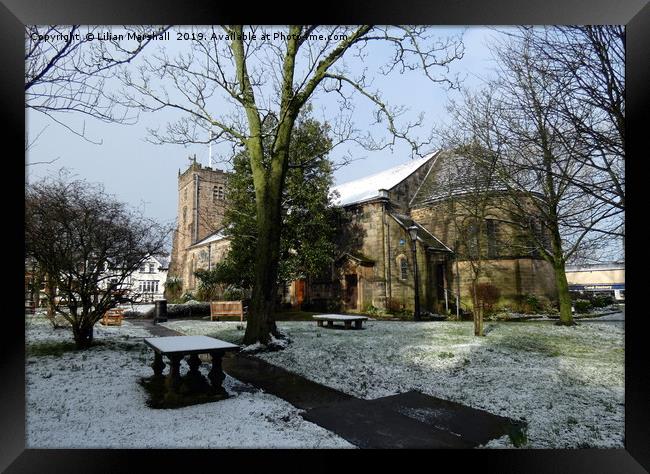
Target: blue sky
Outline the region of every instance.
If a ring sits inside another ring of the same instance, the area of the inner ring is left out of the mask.
[[[134,125],[107,124],[91,119],[70,115],[58,118],[77,127],[83,125],[89,137],[103,141],[101,145],[92,144],[78,137],[39,113],[27,113],[27,132],[32,137],[42,133],[27,154],[27,163],[55,161],[51,164],[31,165],[27,167],[28,179],[33,180],[56,172],[65,167],[77,177],[103,184],[108,192],[138,208],[143,208],[146,215],[163,223],[174,222],[177,211],[177,173],[189,164],[188,157],[195,154],[201,163],[207,164],[208,146],[155,145],[146,141],[147,128],[163,127],[178,116],[165,110],[154,113],[141,113],[138,123]],[[402,75],[394,74],[387,78],[377,75],[374,85],[390,104],[406,106],[413,117],[424,111],[427,130],[446,119],[445,106],[450,98],[457,97],[457,92],[436,85],[415,73]],[[489,75],[492,64],[486,42],[499,33],[491,29],[478,27],[456,28],[445,27],[437,29],[442,36],[464,31],[465,54],[463,58],[452,65],[452,72],[459,72],[465,77],[464,86],[473,87],[480,85],[480,78]],[[336,184],[348,181],[401,164],[411,159],[409,149],[404,146],[397,146],[392,154],[390,150],[371,152],[345,144],[331,153],[335,161],[349,151],[357,160],[335,171]],[[373,109],[367,99],[356,97],[355,124],[360,128],[370,121],[370,114]],[[324,97],[313,104],[317,115],[323,106],[326,113],[334,107],[334,97]],[[388,56],[380,48],[371,55],[364,65],[370,69]],[[182,44],[166,44],[171,52],[182,48]]]

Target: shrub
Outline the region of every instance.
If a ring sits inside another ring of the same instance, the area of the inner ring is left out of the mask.
[[[192,293],[190,292],[186,292],[180,298],[182,302],[186,302],[194,299],[194,297]]]
[[[334,313],[340,312],[342,307],[342,303],[340,300],[336,299],[331,299],[327,301],[326,307],[326,311]]]
[[[370,303],[369,303],[365,305],[363,312],[364,313],[370,316],[380,316],[383,312],[381,309],[376,307]]]
[[[587,313],[593,307],[591,302],[588,300],[579,299],[574,302],[574,306],[576,313]]]
[[[224,290],[223,295],[223,299],[226,301],[235,301],[244,300],[246,295],[245,294],[245,289],[231,285]]]
[[[542,312],[544,308],[542,303],[538,297],[532,294],[522,294],[524,295],[519,295],[514,298],[516,305],[516,311],[525,314],[531,314],[538,313]]]
[[[476,293],[478,300],[483,302],[484,307],[487,312],[492,312],[493,307],[497,303],[500,298],[501,294],[499,288],[494,285],[490,283],[480,283],[476,285]]]
[[[597,294],[592,296],[589,300],[594,308],[601,308],[609,306],[616,303],[616,302],[613,296],[604,294]]]
[[[182,289],[182,278],[175,276],[168,276],[164,285],[165,287],[165,297],[169,300],[177,300],[180,298]]]
[[[174,304],[168,305],[167,310],[168,318],[178,318],[198,316],[206,316],[210,315],[210,304],[191,300],[183,304]]]
[[[386,309],[388,313],[396,314],[403,313],[405,310],[405,306],[403,302],[402,301],[395,298],[388,298],[386,301]]]

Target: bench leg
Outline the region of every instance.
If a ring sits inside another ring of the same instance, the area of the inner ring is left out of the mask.
[[[168,376],[170,388],[175,391],[180,385],[181,380],[180,377],[180,362],[183,356],[177,355],[169,356],[170,362],[170,371]]]
[[[222,368],[222,354],[218,353],[211,353],[212,362],[212,366],[210,372],[208,373],[208,377],[212,384],[213,388],[217,390],[221,389],[223,380],[225,379],[225,375]]]
[[[189,369],[190,367],[189,374],[190,374],[195,377],[200,375],[199,366],[200,368],[201,362],[198,355],[197,354],[193,354],[189,356],[188,363]]]
[[[319,327],[323,327],[323,321],[321,320],[317,320],[317,326]]]
[[[350,321],[344,321],[345,327],[345,329],[351,329],[352,326],[351,325],[352,322]]]
[[[333,321],[327,321],[327,326],[331,328],[332,328],[334,324],[333,325]]]
[[[359,321],[355,321],[355,329],[362,329],[362,322],[364,321],[360,320],[357,320]]]
[[[157,352],[154,352],[154,361],[152,365],[151,366],[154,372],[154,375],[158,377],[162,376],[163,371],[166,366],[166,365],[163,360],[162,355]]]

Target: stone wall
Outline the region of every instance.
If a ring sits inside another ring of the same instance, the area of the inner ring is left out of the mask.
[[[354,215],[353,222],[361,227],[364,237],[359,253],[373,261],[372,266],[352,265],[348,262],[339,269],[339,279],[341,286],[345,292],[345,274],[357,274],[359,299],[356,310],[362,310],[371,305],[377,308],[400,307],[410,310],[414,308],[414,267],[411,241],[408,232],[390,215],[385,207],[386,201],[378,200],[369,203],[365,203],[349,209]],[[437,254],[427,252],[420,242],[417,251],[421,309],[434,312],[439,310],[440,299],[438,298],[437,287],[445,284],[437,280],[436,269],[437,264],[446,265],[445,258]],[[404,275],[402,273],[402,261],[406,262]]]
[[[198,270],[209,270],[213,268],[216,263],[223,261],[229,250],[230,246],[230,239],[223,239],[191,247],[187,251],[187,263],[185,266],[183,274],[184,287],[184,291],[194,291],[198,288],[199,280],[194,276],[194,272]]]
[[[204,167],[194,161],[182,174],[179,170],[178,183],[178,201],[177,226],[174,234],[169,274],[183,278],[183,292],[194,286],[188,283],[193,279],[193,273],[196,263],[188,260],[188,250],[190,246],[203,239],[223,227],[223,218],[226,202],[227,173],[221,170]]]

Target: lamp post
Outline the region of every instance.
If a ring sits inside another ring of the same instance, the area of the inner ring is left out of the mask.
[[[414,267],[414,295],[415,299],[414,316],[415,321],[420,321],[420,313],[419,290],[419,280],[416,249],[417,234],[418,228],[414,224],[408,228],[408,231],[412,241],[412,247]]]

